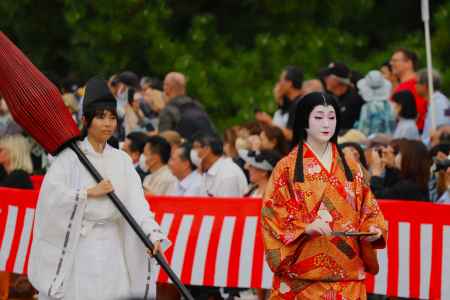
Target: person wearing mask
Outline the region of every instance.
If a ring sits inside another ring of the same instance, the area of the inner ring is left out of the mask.
[[[57,155],[45,177],[38,198],[34,222],[33,237],[28,266],[28,274],[30,281],[39,292],[39,300],[51,300],[60,299],[83,300],[89,299],[104,300],[126,298],[137,295],[147,295],[149,290],[154,290],[155,278],[148,279],[153,267],[147,249],[123,218],[107,195],[113,191],[119,196],[123,204],[148,236],[155,247],[154,253],[162,251],[162,245],[166,239],[149,208],[140,180],[127,154],[108,145],[107,141],[117,128],[117,104],[105,81],[97,76],[87,81],[83,113],[82,140],[78,142],[80,148],[104,179],[98,184],[71,149],[66,149]]]
[[[277,163],[281,158],[281,156],[278,152],[269,150],[262,150],[259,152],[250,151],[246,150],[240,150],[239,154],[245,162],[245,166],[249,173],[249,178],[252,185],[251,185],[249,189],[244,196],[249,197],[258,198],[262,198],[264,194],[265,190],[273,169]]]
[[[391,92],[391,86],[390,82],[383,78],[381,72],[374,70],[368,73],[364,78],[357,82],[357,86],[359,90],[359,94],[361,95],[365,102],[361,109],[359,120],[356,125],[355,128],[367,136],[378,133],[392,134],[395,128],[395,123],[394,114],[388,99],[390,98]]]
[[[429,96],[428,77],[428,73],[426,69],[421,69],[417,74],[417,79],[416,88],[418,95],[422,97],[427,101],[428,105],[427,111],[425,119],[424,128],[422,134],[422,140],[427,146],[430,145],[430,135],[432,123],[432,114],[434,113],[435,117],[435,124],[436,128],[446,125],[450,125],[450,102],[448,98],[441,92],[441,76],[439,72],[435,70],[432,71],[432,77],[434,92],[430,102]],[[432,102],[434,106],[434,110],[433,112],[432,106]]]
[[[392,69],[393,74],[399,78],[399,83],[393,92],[394,94],[400,91],[406,90],[412,93],[414,100],[416,106],[417,116],[416,124],[419,131],[422,131],[424,126],[425,117],[427,110],[427,103],[425,99],[418,94],[416,89],[417,77],[415,72],[418,66],[418,59],[417,55],[413,51],[403,48],[398,48],[393,54],[391,58],[390,62]]]
[[[32,174],[33,169],[30,152],[31,148],[27,140],[22,135],[7,135],[0,138],[0,164],[5,171],[5,175],[0,180],[0,187],[19,189],[32,189],[33,186],[30,175]],[[35,291],[29,282],[26,275],[22,275],[5,272],[0,272],[0,300],[13,298],[26,297],[32,297]]]
[[[121,148],[124,151],[129,155],[131,159],[136,171],[141,179],[141,181],[149,174],[147,166],[145,162],[145,157],[143,154],[145,144],[148,137],[145,133],[141,132],[132,132],[126,136]]]
[[[302,87],[304,76],[303,70],[296,66],[287,66],[281,73],[278,81],[274,89],[275,98],[280,107],[280,113],[287,111],[287,118],[285,126],[279,126],[284,124],[284,117],[275,115],[274,118],[270,117],[267,113],[261,112],[256,112],[256,120],[267,125],[277,126],[284,131],[283,133],[288,141],[292,141],[292,129],[294,122],[295,108],[302,95]],[[282,115],[286,116],[286,112]]]
[[[195,134],[215,134],[216,131],[213,124],[201,104],[186,95],[186,78],[182,73],[174,72],[170,72],[165,77],[163,86],[165,95],[167,99],[168,103],[160,113],[159,118],[159,133],[168,130],[175,130],[184,138],[190,141]]]
[[[212,197],[240,197],[247,191],[248,187],[247,180],[243,172],[238,165],[234,163],[231,159],[224,156],[222,142],[218,137],[205,135],[199,135],[194,137],[193,142],[193,146],[191,152],[191,159],[193,163],[199,170],[202,175],[202,194]]]
[[[145,177],[143,181],[143,185],[146,195],[169,195],[175,190],[177,183],[177,179],[174,177],[167,164],[170,158],[171,152],[170,144],[163,138],[159,136],[152,136],[147,139],[144,149],[144,155],[146,159],[146,163],[149,170],[150,174]]]
[[[328,92],[336,97],[340,106],[340,111],[342,118],[341,130],[345,131],[353,128],[360,115],[361,108],[364,102],[360,95],[356,91],[352,82],[352,72],[345,64],[336,62],[335,63],[331,63],[326,71],[325,82],[325,87]]]
[[[337,138],[341,121],[339,106],[335,98],[328,94],[315,92],[304,96],[297,108],[294,130],[294,143],[296,147],[276,165],[266,189],[261,212],[262,231],[267,263],[274,273],[271,299],[366,299],[365,274],[369,272],[375,274],[378,270],[375,250],[386,247],[387,233],[387,226],[381,211],[366,182],[359,163],[344,155],[337,145]],[[358,238],[345,236],[340,236],[335,232],[349,232],[366,232],[366,236]]]
[[[419,140],[420,138],[418,129],[416,123],[417,113],[415,101],[414,96],[411,92],[407,90],[403,90],[394,94],[392,97],[394,110],[397,120],[397,124],[393,136],[394,139],[407,138],[405,139]]]
[[[191,146],[187,143],[185,143],[179,147],[172,152],[171,157],[168,164],[170,169],[172,173],[178,180],[177,185],[175,191],[170,195],[179,196],[195,196],[202,195],[202,178],[200,174],[196,169],[190,158]]]
[[[423,201],[429,201],[428,183],[430,175],[431,159],[428,151],[426,147],[421,141],[413,140],[404,140],[398,144],[399,146],[399,152],[395,154],[394,165],[400,175],[396,181],[387,186],[384,183],[383,175],[386,169],[386,164],[380,155],[379,151],[373,150],[370,168],[372,176],[370,179],[370,186],[375,196],[379,199],[399,199]]]

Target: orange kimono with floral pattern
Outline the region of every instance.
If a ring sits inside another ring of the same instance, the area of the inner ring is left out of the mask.
[[[274,281],[270,299],[324,299],[328,300],[341,299],[366,299],[364,262],[361,258],[361,249],[358,237],[333,236],[309,236],[304,231],[306,226],[314,221],[319,215],[328,218],[332,231],[369,231],[369,226],[374,225],[381,229],[383,234],[381,238],[372,243],[373,248],[384,248],[386,244],[387,230],[385,221],[361,168],[357,162],[345,157],[353,175],[353,182],[347,181],[342,161],[336,147],[333,143],[333,160],[331,171],[327,171],[306,144],[303,145],[303,155],[304,182],[294,182],[294,175],[297,152],[297,148],[279,162],[273,172],[265,194],[262,212],[262,227],[267,261],[274,274]]]

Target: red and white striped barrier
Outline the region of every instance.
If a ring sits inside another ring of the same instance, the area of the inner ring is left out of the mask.
[[[185,284],[238,287],[271,288],[272,274],[265,262],[259,220],[261,200],[246,198],[186,198],[152,197],[149,201],[157,219],[173,244],[166,252],[166,256],[172,267]],[[375,277],[369,276],[367,280],[368,291],[393,296],[427,299],[450,299],[450,206],[408,201],[380,201],[380,205],[389,224],[388,248],[379,251],[380,273]],[[37,191],[0,189],[0,269],[19,273],[26,272],[27,260],[30,247],[33,217]],[[168,277],[162,272],[158,272],[158,281],[167,283]]]

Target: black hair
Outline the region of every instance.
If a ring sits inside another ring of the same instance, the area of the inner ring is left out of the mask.
[[[363,149],[362,148],[358,143],[351,142],[347,142],[345,143],[339,144],[339,146],[342,150],[343,149],[347,147],[351,147],[353,148],[358,152],[359,156],[359,160],[362,165],[365,169],[368,169],[368,166]]]
[[[385,61],[381,66],[380,68],[385,67],[387,67],[390,73],[391,71],[392,73],[392,64],[391,66],[390,61]]]
[[[129,88],[127,92],[127,100],[129,105],[132,105],[134,100],[134,96],[136,92],[137,91],[133,88]]]
[[[105,113],[107,111],[111,113],[117,120],[118,118],[117,110],[108,106],[103,107],[95,106],[95,108],[93,109],[88,109],[84,111],[83,112],[83,116],[85,119],[86,124],[83,124],[83,128],[82,128],[80,137],[83,139],[87,136],[89,127],[91,126],[92,122],[95,117],[103,117]]]
[[[159,136],[153,136],[148,138],[146,142],[150,147],[152,154],[156,154],[160,156],[160,158],[163,163],[163,164],[167,164],[170,158],[171,152],[171,147],[167,140]]]
[[[330,142],[337,145],[338,131],[339,133],[341,120],[339,105],[335,97],[326,93],[320,92],[312,92],[301,98],[297,105],[295,114],[293,132],[293,145],[298,145],[298,151],[295,169],[295,181],[304,182],[303,165],[303,144],[307,138],[307,134],[306,130],[309,126],[309,116],[315,107],[321,105],[330,105],[334,108],[336,117],[336,128],[334,133],[330,140]],[[353,176],[340,147],[337,148],[339,155],[342,161],[347,180],[352,182]]]
[[[180,156],[181,160],[186,161],[188,161],[190,166],[191,170],[195,170],[196,168],[196,167],[191,160],[190,156],[191,148],[192,150],[192,145],[189,143],[184,143],[178,148],[182,151],[180,151]]]
[[[125,137],[130,140],[130,143],[129,148],[131,152],[138,152],[142,154],[143,152],[144,147],[148,138],[148,136],[143,132],[131,132]]]
[[[163,91],[163,84],[161,80],[155,77],[143,77],[141,80],[141,85],[147,85],[153,89],[160,90],[158,91]]]
[[[293,86],[297,89],[301,89],[304,77],[303,71],[298,67],[294,66],[288,66],[284,68],[285,75],[285,79],[291,81]]]
[[[392,100],[401,106],[401,109],[399,113],[399,116],[406,119],[415,119],[417,116],[417,110],[414,96],[411,92],[407,90],[403,90],[396,93],[392,96]]]
[[[398,53],[398,52],[402,53],[406,60],[410,60],[412,63],[414,71],[415,70],[417,69],[418,65],[418,57],[416,53],[408,49],[403,48],[399,48],[393,53]]]
[[[193,137],[192,142],[197,142],[204,147],[206,146],[210,147],[213,154],[217,156],[219,156],[223,155],[223,144],[222,140],[218,137],[213,135],[198,134]]]

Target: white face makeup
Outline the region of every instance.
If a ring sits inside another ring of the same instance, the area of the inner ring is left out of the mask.
[[[309,126],[306,130],[308,137],[317,141],[318,142],[328,142],[334,134],[336,129],[336,113],[332,105],[317,105],[312,111],[309,116]]]

